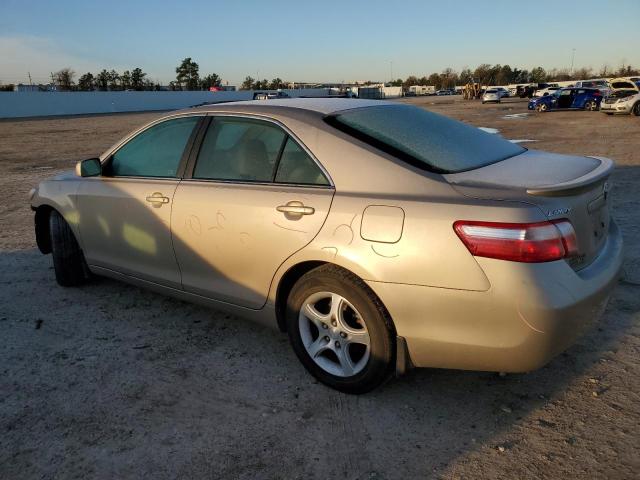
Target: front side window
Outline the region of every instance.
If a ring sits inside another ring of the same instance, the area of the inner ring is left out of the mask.
[[[149,128],[131,139],[112,156],[105,173],[110,176],[145,177],[171,178],[176,177],[179,165],[185,148],[192,132],[200,117],[194,116],[165,121]]]
[[[329,124],[356,138],[419,168],[440,173],[454,173],[482,167],[523,153],[525,149],[494,134],[487,133],[479,129],[441,115],[417,107],[405,105],[382,105],[343,111],[331,116],[326,119]]]
[[[277,159],[283,146],[286,136],[284,131],[272,123],[250,119],[230,118],[218,117],[213,120],[208,129],[200,149],[192,178],[203,179],[244,181],[255,182],[268,182],[272,181]]]

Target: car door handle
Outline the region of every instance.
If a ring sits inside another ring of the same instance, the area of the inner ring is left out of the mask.
[[[302,202],[296,201],[290,201],[285,205],[281,205],[276,207],[276,211],[283,213],[293,216],[311,215],[315,213],[315,209],[313,207],[305,206]]]
[[[163,194],[159,192],[155,192],[151,195],[146,197],[146,201],[152,204],[153,207],[158,208],[165,204],[169,203],[169,198],[162,195]]]

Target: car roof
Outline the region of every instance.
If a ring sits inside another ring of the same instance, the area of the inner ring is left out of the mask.
[[[247,112],[261,110],[265,107],[275,108],[284,110],[289,109],[297,109],[310,111],[326,115],[333,114],[338,112],[352,109],[384,105],[397,105],[397,103],[381,100],[370,100],[343,98],[333,98],[323,97],[321,98],[283,98],[264,100],[237,101],[233,102],[208,104],[188,110],[191,111],[224,111],[233,110]]]

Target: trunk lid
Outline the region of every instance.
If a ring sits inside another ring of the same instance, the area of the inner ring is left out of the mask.
[[[604,245],[609,228],[610,185],[608,180],[613,168],[613,162],[607,158],[564,155],[532,150],[528,150],[522,154],[491,165],[465,172],[444,175],[445,179],[460,193],[473,198],[524,202],[537,206],[548,220],[566,218],[570,220],[576,232],[579,255],[566,260],[576,270],[583,268],[591,263]]]

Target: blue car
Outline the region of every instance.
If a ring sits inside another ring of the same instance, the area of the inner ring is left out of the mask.
[[[566,109],[570,109],[574,110],[581,109],[594,111],[599,109],[603,97],[601,91],[595,88],[571,88],[563,88],[558,90],[552,94],[531,99],[528,105],[528,109],[543,112],[551,110]]]

